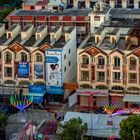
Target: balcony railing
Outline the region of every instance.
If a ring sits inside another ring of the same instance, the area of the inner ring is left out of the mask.
[[[81,81],[89,81],[89,78],[87,77],[85,78],[81,78]]]
[[[5,64],[11,64],[13,62],[11,61],[5,61]]]
[[[129,70],[136,70],[136,66],[131,66],[130,65]]]
[[[81,68],[89,68],[89,64],[80,64]]]
[[[114,64],[113,69],[120,69],[120,66],[115,66]]]
[[[129,83],[137,83],[137,79],[131,79],[130,78]]]
[[[100,69],[104,69],[105,66],[103,65],[97,65],[97,68]]]
[[[4,77],[12,77],[12,74],[4,74]]]
[[[118,79],[113,79],[113,82],[118,83],[120,83],[122,81]]]
[[[99,79],[97,79],[97,82],[105,82],[105,79],[103,78]]]

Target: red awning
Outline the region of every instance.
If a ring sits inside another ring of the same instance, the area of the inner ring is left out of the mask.
[[[33,20],[33,17],[31,16],[23,16],[22,19],[25,20]]]
[[[53,21],[58,21],[58,16],[50,16],[50,20]]]
[[[71,21],[71,16],[63,16],[63,21]]]
[[[83,16],[77,16],[76,19],[76,21],[84,21],[85,17]]]
[[[10,20],[20,20],[22,18],[19,16],[10,16]]]

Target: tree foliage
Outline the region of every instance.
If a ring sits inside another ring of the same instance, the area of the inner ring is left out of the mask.
[[[7,120],[8,118],[5,114],[1,113],[0,114],[0,129],[4,129],[7,123]]]
[[[79,140],[83,138],[85,133],[87,132],[87,123],[83,123],[82,120],[83,119],[77,118],[73,118],[71,119],[67,122],[63,124],[60,123],[58,133],[58,138],[61,140]]]
[[[140,140],[140,116],[139,116],[134,115],[130,116],[126,119],[122,120],[122,122],[120,124],[120,136],[122,140]]]

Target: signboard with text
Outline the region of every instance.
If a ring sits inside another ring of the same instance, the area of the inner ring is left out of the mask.
[[[29,66],[27,62],[19,62],[18,65],[18,77],[24,78],[28,78],[29,76]]]
[[[86,89],[87,90],[81,89],[77,89],[77,91],[76,89],[77,95],[91,95],[92,94],[94,96],[108,96],[108,90],[92,90],[88,89],[90,90]]]

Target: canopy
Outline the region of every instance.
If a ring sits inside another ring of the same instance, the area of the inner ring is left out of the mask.
[[[123,99],[124,102],[140,102],[140,96],[138,95],[125,95]]]

